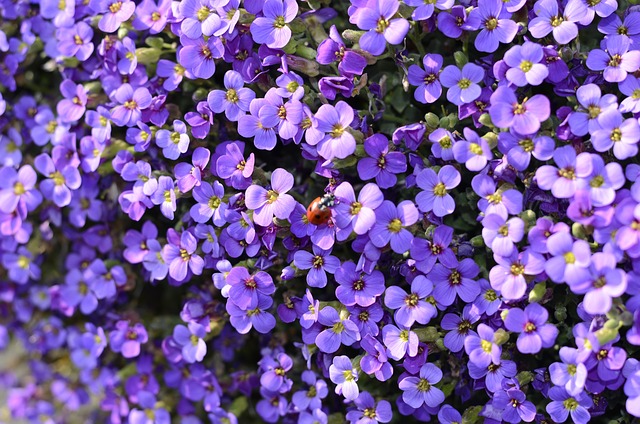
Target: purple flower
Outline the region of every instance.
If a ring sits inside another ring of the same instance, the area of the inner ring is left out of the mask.
[[[216,68],[214,59],[223,57],[224,49],[219,37],[210,37],[206,42],[203,38],[191,39],[185,36],[180,39],[182,47],[179,51],[178,56],[178,60],[181,66],[190,71],[194,78],[208,79],[212,77]]]
[[[419,213],[413,202],[407,200],[402,202],[396,206],[391,201],[385,200],[376,211],[376,223],[372,228],[369,233],[372,244],[377,247],[381,248],[390,243],[393,251],[397,253],[402,254],[410,249],[411,243],[413,236],[405,227],[410,226],[417,222],[419,217]]]
[[[640,138],[640,126],[637,119],[633,118],[624,119],[623,115],[617,110],[613,108],[604,112],[598,117],[597,122],[598,128],[593,128],[591,139],[594,149],[599,152],[605,152],[613,147],[613,152],[616,158],[623,160],[636,155],[638,151],[637,143]]]
[[[417,87],[414,93],[415,99],[423,104],[432,103],[438,100],[442,92],[442,87],[439,78],[440,71],[443,63],[443,57],[438,54],[426,54],[423,59],[424,71],[419,65],[411,65],[408,70],[408,80],[410,84]],[[433,4],[427,4],[426,6],[433,8]]]
[[[183,18],[180,27],[182,33],[191,39],[200,39],[203,35],[210,38],[221,27],[221,19],[219,15],[214,12],[211,2],[204,0],[185,0],[180,3],[179,7],[179,11]]]
[[[464,307],[462,312],[462,316],[452,313],[444,315],[441,321],[441,326],[443,330],[448,330],[448,331],[444,338],[444,346],[454,352],[460,352],[464,347],[464,341],[469,334],[474,334],[475,332],[471,329],[472,325],[480,319],[480,315],[472,304]]]
[[[514,46],[505,53],[504,58],[505,63],[511,68],[506,73],[507,79],[518,87],[522,87],[528,84],[534,86],[540,85],[549,73],[548,67],[541,63],[544,56],[542,46],[538,44],[528,41],[523,44]]]
[[[182,281],[186,279],[189,270],[196,275],[201,275],[204,266],[204,262],[202,258],[195,254],[197,247],[197,240],[190,232],[185,231],[179,236],[174,230],[170,229],[167,236],[169,242],[162,250],[162,257],[165,262],[169,264],[169,275],[177,281]]]
[[[213,185],[203,181],[199,186],[194,188],[193,193],[194,198],[198,203],[191,208],[190,213],[192,218],[199,223],[205,223],[213,218],[214,225],[221,227],[226,223],[225,214],[228,208],[228,204],[222,201],[224,194],[224,187],[218,181],[214,181]]]
[[[252,152],[245,161],[243,153],[237,143],[229,143],[225,148],[225,154],[219,157],[215,164],[217,173],[219,177],[225,179],[227,184],[236,189],[243,190],[251,185],[251,176],[254,170],[255,157]]]
[[[593,402],[591,398],[588,394],[583,392],[578,395],[573,396],[568,394],[564,388],[557,386],[550,388],[548,393],[549,397],[552,401],[547,405],[546,410],[550,415],[554,422],[561,423],[565,422],[570,415],[573,423],[582,424],[589,422],[591,418],[591,414],[587,411],[593,406]]]
[[[291,22],[297,16],[298,10],[298,6],[296,0],[267,0],[263,5],[262,11],[264,16],[256,18],[251,24],[250,31],[255,42],[259,44],[266,44],[269,48],[276,49],[285,47],[291,38],[291,30],[287,24]]]
[[[426,213],[432,211],[436,216],[441,217],[451,214],[455,209],[455,203],[448,191],[458,186],[461,180],[460,174],[452,165],[446,165],[439,170],[437,175],[431,168],[426,168],[421,171],[416,178],[416,184],[423,190],[416,197],[416,203],[421,211]]]
[[[335,393],[342,396],[347,400],[355,400],[359,395],[359,389],[357,385],[358,377],[358,371],[353,367],[350,358],[342,354],[342,356],[333,357],[333,362],[329,367],[329,373],[331,381],[336,384]]]
[[[163,154],[166,158],[174,160],[179,158],[180,154],[184,153],[188,150],[190,141],[187,131],[186,125],[181,120],[173,120],[174,131],[172,132],[168,130],[161,129],[156,132],[156,143],[162,150]]]
[[[376,300],[385,290],[384,277],[380,271],[374,270],[368,274],[362,271],[357,271],[355,263],[349,261],[342,264],[335,272],[335,279],[339,285],[336,289],[336,297],[344,305],[349,306],[358,305],[364,307],[371,306]]]
[[[509,164],[519,171],[525,171],[530,165],[532,156],[541,161],[545,161],[551,159],[555,148],[555,142],[551,137],[544,135],[521,135],[512,130],[508,132],[501,132],[498,136],[498,147],[501,152],[506,155]]]
[[[194,186],[199,186],[202,181],[202,175],[210,159],[210,151],[203,147],[197,147],[192,154],[192,164],[182,162],[177,164],[174,168],[174,174],[177,180],[177,186],[182,193],[185,193],[193,189]]]
[[[414,332],[406,328],[399,328],[393,325],[385,325],[382,330],[382,338],[384,343],[387,348],[387,355],[394,360],[402,360],[408,353],[408,356],[412,357],[417,355],[419,342],[418,335]]]
[[[443,391],[433,386],[442,379],[443,374],[441,370],[433,364],[427,363],[420,368],[419,377],[411,376],[407,376],[399,380],[398,386],[403,391],[402,398],[405,403],[414,408],[419,408],[424,404],[429,407],[436,408],[444,401],[445,397]]]
[[[533,252],[530,248],[519,254],[515,249],[511,255],[503,256],[495,254],[494,258],[497,263],[489,272],[489,278],[492,288],[499,292],[505,299],[512,300],[516,300],[520,299],[525,295],[527,287],[527,280],[525,275],[534,276],[541,274],[544,270],[545,262],[544,258],[538,253]]]
[[[562,362],[556,362],[550,365],[549,370],[551,380],[555,385],[564,387],[568,394],[575,396],[580,394],[583,391],[587,377],[588,370],[583,363],[579,361],[580,351],[576,349],[565,346],[558,351]]]
[[[426,3],[422,0],[407,0],[406,4],[410,6],[416,7],[412,14],[412,19],[416,21],[427,20],[433,15],[435,8],[437,8],[442,11],[450,9],[454,4],[454,0],[438,0],[433,3]]]
[[[292,175],[281,167],[272,172],[271,179],[271,187],[269,190],[255,184],[246,189],[245,202],[247,208],[254,210],[254,214],[253,218],[255,223],[262,226],[268,226],[272,223],[274,216],[279,219],[288,219],[295,207],[296,203],[292,196],[286,193],[293,187],[294,179]]]
[[[352,424],[369,424],[386,423],[392,420],[393,415],[390,403],[384,399],[376,403],[373,397],[367,392],[362,392],[354,401],[354,403],[357,408],[356,410],[352,410],[347,413],[345,418]]]
[[[548,119],[550,115],[550,102],[546,96],[538,94],[533,96],[529,99],[519,103],[512,88],[505,86],[500,86],[491,96],[491,105],[489,108],[489,113],[492,120],[495,125],[501,128],[511,128],[521,134],[532,134],[537,132],[540,127],[540,123]]]
[[[135,126],[141,119],[142,114],[141,110],[145,109],[151,105],[152,98],[147,88],[141,87],[134,89],[130,84],[125,83],[115,90],[113,94],[113,99],[118,105],[111,110],[111,118],[114,123],[119,126]]]
[[[577,179],[587,177],[591,174],[593,167],[590,153],[583,152],[577,155],[575,149],[571,146],[563,146],[554,151],[553,158],[558,168],[549,165],[545,165],[537,169],[536,174],[536,180],[540,188],[544,190],[550,190],[555,197],[560,198],[570,198],[574,195],[578,185]]]
[[[533,303],[526,306],[524,310],[517,308],[513,308],[509,310],[504,321],[506,328],[510,331],[520,333],[516,342],[518,350],[522,353],[529,353],[534,354],[539,352],[543,348],[550,348],[554,343],[558,334],[558,329],[552,324],[547,324],[548,313],[545,308],[536,303]]]
[[[601,49],[594,49],[589,52],[586,62],[588,68],[595,71],[603,71],[603,76],[606,81],[611,82],[621,82],[625,80],[628,74],[636,71],[640,66],[640,51],[635,50],[629,51],[631,45],[631,41],[628,37],[616,34],[607,36],[601,43]]]
[[[375,223],[375,210],[382,204],[384,197],[382,193],[376,184],[370,183],[366,184],[361,190],[357,200],[352,186],[347,182],[343,182],[335,189],[334,194],[340,202],[334,207],[335,213],[334,221],[335,220],[337,227],[348,233],[352,231],[359,235],[366,234]]]
[[[466,63],[461,71],[456,65],[448,65],[440,74],[440,81],[442,85],[448,88],[447,95],[447,99],[454,104],[459,106],[463,104],[472,102],[478,98],[481,93],[481,89],[478,83],[482,81],[485,74],[484,69],[479,66],[472,63]]]
[[[501,364],[501,347],[495,343],[495,333],[493,329],[485,324],[482,323],[477,326],[477,333],[471,333],[466,336],[464,343],[465,351],[469,356],[470,361],[475,365],[482,368],[486,368],[491,364]]]
[[[431,319],[437,315],[437,311],[435,307],[424,299],[431,294],[433,287],[433,283],[424,276],[417,276],[411,284],[411,293],[409,294],[404,290],[396,286],[391,286],[386,289],[384,301],[385,305],[390,309],[395,310],[394,317],[395,322],[399,325],[409,328],[416,322],[423,325],[428,323]]]
[[[435,264],[433,270],[428,274],[428,278],[434,283],[434,288],[433,295],[437,302],[445,306],[452,305],[457,295],[465,302],[470,303],[474,301],[480,292],[480,288],[474,280],[480,271],[479,267],[471,258],[465,258],[452,269],[446,267],[441,264]]]
[[[111,33],[116,31],[122,23],[128,20],[133,14],[136,8],[135,3],[129,0],[91,0],[89,5],[97,14],[104,13],[98,23],[98,26],[100,30],[106,33]]]
[[[548,251],[553,257],[548,260],[545,265],[545,271],[552,281],[560,283],[577,279],[580,272],[585,268],[589,266],[591,258],[591,250],[588,243],[583,240],[574,240],[570,233],[566,232],[560,232],[550,236],[547,243]]]
[[[591,262],[589,268],[583,268],[584,272],[577,272],[567,276],[567,281],[573,293],[584,294],[584,298],[583,305],[586,312],[593,315],[604,315],[611,309],[612,303],[612,298],[616,298],[622,296],[627,288],[627,275],[623,270],[616,267],[617,263],[615,256],[609,253],[601,252],[597,252],[591,256]]]
[[[502,417],[503,420],[509,423],[532,422],[536,415],[536,408],[532,402],[526,400],[526,396],[521,390],[514,388],[506,390],[499,390],[494,393],[492,401],[492,404],[495,408],[503,410]]]
[[[306,279],[308,286],[313,287],[322,288],[326,286],[327,282],[327,277],[326,273],[334,274],[340,266],[340,262],[337,257],[330,255],[331,251],[323,250],[313,244],[313,254],[303,250],[295,251],[294,260],[294,264],[300,269],[304,270],[309,269]]]
[[[39,188],[44,198],[51,200],[59,207],[68,206],[72,199],[71,190],[75,190],[79,188],[82,182],[80,174],[77,168],[69,165],[59,170],[48,154],[42,153],[34,159],[34,164],[36,168],[40,173],[48,178],[40,182]]]
[[[17,171],[11,167],[4,167],[0,168],[0,211],[9,214],[13,212],[17,209],[24,215],[28,212],[34,211],[42,201],[42,196],[35,186],[37,179],[36,173],[30,165],[24,165]]]
[[[247,334],[253,327],[258,332],[262,334],[266,334],[273,330],[276,324],[276,320],[270,313],[266,312],[273,304],[272,298],[268,296],[259,297],[257,308],[253,309],[243,310],[237,306],[232,302],[227,302],[226,309],[230,316],[230,322],[239,334]]]
[[[140,345],[146,343],[148,340],[148,336],[145,327],[140,323],[131,326],[129,321],[122,320],[115,323],[115,330],[110,332],[109,337],[109,344],[113,352],[121,353],[123,357],[128,358],[137,357],[140,353]]]
[[[271,150],[276,146],[277,140],[275,128],[279,124],[279,120],[278,116],[273,114],[265,115],[262,111],[263,106],[269,102],[265,99],[256,98],[251,101],[249,108],[250,115],[241,115],[238,120],[238,133],[242,136],[248,138],[254,138],[255,147],[261,150]]]
[[[464,163],[467,168],[472,171],[477,171],[481,170],[486,166],[487,162],[493,158],[492,152],[486,140],[478,136],[476,132],[468,128],[464,128],[464,133],[465,139],[457,141],[453,146],[453,155],[457,162]]]
[[[469,14],[469,18],[479,19],[481,28],[480,32],[477,36],[474,44],[477,50],[490,53],[496,51],[500,43],[510,43],[514,38],[518,31],[519,27],[517,23],[510,19],[511,15],[509,12],[502,12],[503,2],[500,0],[478,0],[478,7],[472,10]]]
[[[230,301],[243,310],[254,309],[258,306],[261,298],[271,296],[275,291],[275,286],[270,275],[263,271],[259,271],[251,276],[245,267],[233,267],[227,274],[227,283],[229,286],[228,295]]]
[[[338,68],[340,74],[348,76],[353,75],[361,75],[367,64],[366,59],[361,55],[351,50],[347,49],[340,34],[334,25],[332,25],[329,32],[329,37],[321,42],[317,49],[317,62],[324,65],[339,61]]]
[[[364,147],[365,151],[370,157],[363,158],[358,162],[357,167],[358,173],[361,179],[366,180],[375,178],[376,182],[380,188],[388,188],[392,187],[396,184],[397,180],[396,174],[405,172],[407,168],[406,159],[403,153],[399,152],[389,152],[389,141],[383,134],[375,134],[364,141]]]
[[[428,241],[422,238],[415,237],[412,242],[411,252],[411,256],[416,262],[415,267],[425,273],[429,272],[437,261],[450,268],[457,266],[457,261],[454,251],[449,247],[453,238],[453,228],[443,225],[439,225],[433,232],[432,241]]]
[[[80,61],[85,61],[90,57],[94,50],[94,44],[91,42],[94,34],[92,29],[86,22],[80,21],[71,27],[63,28],[59,28],[56,32],[56,36],[58,40],[57,46],[60,53],[68,57],[74,56]],[[67,0],[66,4],[73,4],[75,3]]]
[[[220,90],[214,90],[210,92],[207,99],[209,106],[213,112],[218,113],[224,112],[228,120],[233,121],[237,121],[241,115],[245,114],[248,110],[251,102],[255,97],[255,93],[249,88],[244,88],[244,80],[240,73],[230,70],[225,73],[224,80],[226,91]]]
[[[532,19],[529,25],[529,30],[534,37],[540,39],[552,32],[555,40],[560,44],[567,44],[578,36],[578,28],[576,23],[582,20],[587,14],[587,9],[584,3],[580,0],[569,0],[564,8],[564,12],[560,13],[558,0],[540,0],[535,3],[533,9],[537,16],[536,18]]]
[[[355,152],[356,145],[354,137],[350,133],[348,129],[354,119],[354,111],[345,101],[339,101],[335,107],[327,104],[320,106],[314,117],[313,127],[325,135],[318,143],[318,153],[328,161],[334,158],[343,159]]]
[[[315,343],[320,351],[326,353],[335,353],[340,347],[342,343],[348,347],[360,339],[360,334],[356,325],[349,319],[344,319],[332,306],[326,306],[319,311],[318,322],[327,328],[323,330],[316,336]]]
[[[149,30],[149,34],[157,34],[162,32],[166,25],[171,6],[171,2],[168,0],[160,0],[158,4],[153,0],[143,0],[136,8],[136,16],[132,24],[135,29],[140,30]]]
[[[183,360],[188,363],[201,362],[204,358],[207,352],[207,346],[203,339],[206,335],[206,331],[205,327],[195,322],[190,322],[187,327],[183,325],[176,325],[173,332],[173,339],[181,349]]]
[[[393,45],[401,44],[409,29],[409,23],[406,19],[400,18],[391,19],[396,13],[399,7],[399,2],[396,0],[377,0],[368,4],[358,15],[358,19],[357,24],[360,29],[367,31],[359,40],[360,45],[363,50],[370,53],[375,56],[382,54],[386,46],[386,42]]]
[[[87,98],[87,94],[84,88],[81,84],[76,85],[73,81],[66,79],[60,85],[60,92],[66,98],[57,104],[57,111],[61,118],[62,122],[67,123],[71,123],[79,120],[83,115],[86,109]]]
[[[517,217],[506,220],[502,216],[495,214],[488,214],[482,221],[483,228],[482,233],[483,238],[486,245],[491,248],[495,255],[506,257],[510,256],[516,249],[516,244],[521,241],[524,236],[525,224],[523,220]]]
[[[293,366],[293,360],[287,355],[283,353],[279,353],[275,359],[268,356],[264,358],[260,361],[260,367],[266,370],[260,377],[260,384],[268,390],[276,392],[287,386],[287,381],[286,372],[291,370]]]
[[[157,189],[150,197],[152,204],[159,205],[162,213],[168,220],[173,220],[175,211],[177,207],[176,201],[175,182],[170,176],[160,176]]]
[[[582,107],[570,114],[568,122],[572,133],[579,136],[583,136],[599,129],[600,125],[598,119],[602,113],[608,110],[617,108],[617,97],[612,94],[608,94],[602,95],[600,87],[595,84],[587,84],[576,89],[576,96],[579,103]]]
[[[461,5],[454,5],[451,9],[450,13],[445,11],[437,14],[437,25],[442,33],[451,38],[457,38],[461,36],[464,31],[474,31],[478,29],[481,23],[479,14],[473,14],[468,16],[465,7]]]

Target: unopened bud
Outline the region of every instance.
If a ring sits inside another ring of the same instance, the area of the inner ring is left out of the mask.
[[[430,112],[425,115],[425,122],[428,128],[431,129],[437,129],[440,123],[440,120],[437,115],[431,112]]]

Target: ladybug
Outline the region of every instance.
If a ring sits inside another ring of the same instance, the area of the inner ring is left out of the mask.
[[[321,197],[318,197],[311,202],[307,209],[307,218],[309,222],[315,225],[320,225],[327,222],[331,216],[331,209],[335,203],[335,195],[328,193]]]

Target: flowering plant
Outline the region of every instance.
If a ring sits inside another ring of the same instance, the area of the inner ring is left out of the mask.
[[[588,422],[599,417],[622,423],[640,417],[640,162],[640,11],[633,0],[98,0],[0,0],[0,348],[10,359],[0,366],[0,419],[33,422],[223,423],[254,422],[374,424],[412,419],[421,422]]]

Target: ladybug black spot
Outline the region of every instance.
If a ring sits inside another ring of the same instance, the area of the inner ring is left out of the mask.
[[[316,214],[315,217],[318,221],[321,217],[321,215],[320,214]]]

